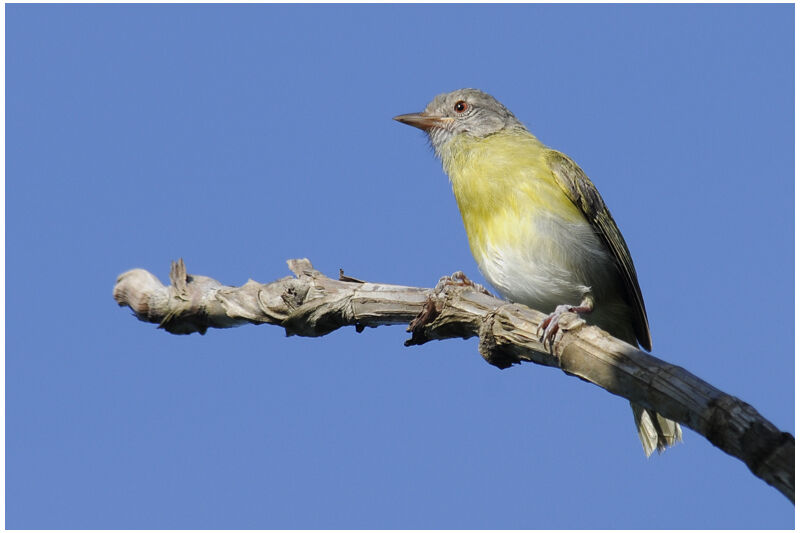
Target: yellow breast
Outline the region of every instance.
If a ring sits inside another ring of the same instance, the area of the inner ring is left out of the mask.
[[[473,255],[478,263],[482,263],[490,247],[509,249],[547,246],[548,236],[537,235],[537,225],[529,222],[542,217],[554,217],[567,223],[585,223],[585,219],[579,210],[566,196],[557,183],[546,161],[547,148],[528,132],[517,130],[508,132],[504,131],[480,139],[463,134],[454,137],[442,151],[443,166],[450,179],[463,220]]]

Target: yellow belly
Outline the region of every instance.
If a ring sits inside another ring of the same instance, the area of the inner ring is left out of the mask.
[[[442,152],[444,167],[450,179],[464,223],[472,253],[486,279],[506,298],[547,312],[559,304],[578,304],[588,292],[613,293],[618,291],[619,279],[609,252],[582,213],[563,192],[548,165],[546,157],[549,149],[527,132],[500,132],[480,139],[464,135],[456,136]]]
[[[463,219],[473,254],[479,262],[492,246],[513,247],[547,246],[551,235],[537,235],[537,225],[523,223],[540,218],[553,217],[566,223],[588,224],[580,211],[562,191],[549,168],[546,158],[548,149],[527,132],[509,133],[503,132],[480,139],[463,135],[453,138],[443,159],[445,170],[450,178],[455,196]]]

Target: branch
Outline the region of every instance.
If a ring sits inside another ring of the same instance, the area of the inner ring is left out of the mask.
[[[272,324],[284,327],[288,335],[319,337],[344,326],[355,326],[356,330],[384,325],[407,324],[412,337],[404,344],[417,345],[436,339],[480,337],[479,352],[489,364],[502,368],[525,361],[557,368],[657,412],[695,430],[725,452],[742,460],[754,473],[794,502],[794,436],[780,431],[750,405],[719,390],[680,367],[666,363],[615,338],[569,313],[559,319],[560,331],[550,351],[540,342],[537,328],[546,315],[528,307],[499,300],[459,272],[441,279],[434,289],[370,283],[341,275],[339,280],[330,279],[314,269],[306,258],[287,261],[294,275],[264,285],[251,280],[240,287],[225,286],[209,277],[188,275],[182,259],[171,265],[170,286],[165,287],[153,274],[138,268],[119,275],[113,295],[120,306],[129,306],[140,320],[157,324],[173,334],[205,333],[208,328],[225,328],[248,324]]]

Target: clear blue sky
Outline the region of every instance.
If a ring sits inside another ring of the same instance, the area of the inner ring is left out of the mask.
[[[236,286],[251,278],[265,282],[287,275],[286,258],[308,257],[321,272],[423,287],[458,269],[480,281],[449,186],[422,133],[390,120],[396,114],[420,110],[435,94],[463,87],[483,88],[505,103],[542,141],[571,155],[597,184],[632,250],[651,322],[655,353],[748,402],[783,430],[794,433],[793,189],[794,185],[794,5],[516,5],[510,6],[6,5],[6,509],[8,528],[793,528],[794,508],[783,496],[689,429],[683,445],[646,461],[626,401],[556,370],[528,364],[500,371],[481,360],[475,339],[404,348],[404,327],[386,327],[357,333],[351,328],[317,339],[288,338],[276,326],[246,327],[178,338],[136,320],[110,298],[114,280],[122,271],[142,266],[166,280],[170,260],[184,257],[190,270]]]

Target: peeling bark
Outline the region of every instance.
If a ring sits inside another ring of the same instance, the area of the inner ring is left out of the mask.
[[[251,280],[240,287],[225,286],[206,276],[188,275],[182,259],[172,264],[169,286],[164,286],[153,274],[139,268],[119,275],[113,296],[120,306],[129,306],[140,320],[159,324],[160,328],[175,334],[205,333],[208,328],[225,328],[248,324],[272,324],[284,327],[288,335],[319,337],[346,325],[361,330],[382,325],[407,324],[412,336],[406,343],[407,347],[438,339],[479,337],[479,353],[491,364],[502,369],[525,361],[555,367],[670,418],[706,437],[714,445],[746,463],[751,471],[794,502],[794,436],[780,431],[750,405],[719,390],[680,367],[672,365],[615,338],[596,327],[588,325],[575,314],[564,314],[559,321],[560,330],[551,351],[541,343],[538,328],[546,315],[528,307],[499,300],[459,272],[441,279],[434,289],[370,283],[341,275],[337,281],[317,272],[306,258],[287,261],[295,277],[286,277],[264,285]]]

